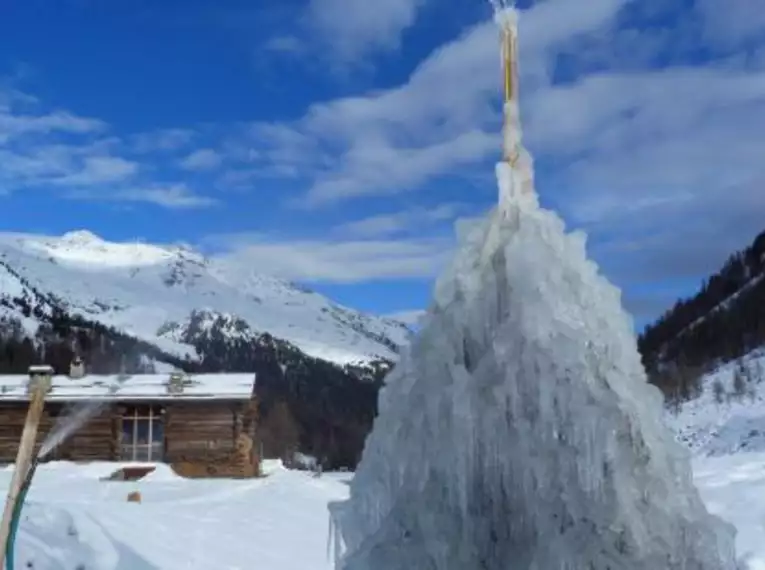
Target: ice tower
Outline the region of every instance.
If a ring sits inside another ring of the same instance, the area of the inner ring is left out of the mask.
[[[518,103],[516,10],[503,8],[495,16],[501,31],[505,81],[503,159],[497,166],[499,204],[482,222],[461,228],[461,248],[436,285],[433,303],[419,333],[388,378],[379,398],[379,412],[346,501],[331,505],[339,567],[344,570],[734,570],[734,529],[707,512],[692,482],[689,457],[663,425],[660,393],[646,381],[630,319],[622,309],[620,294],[586,257],[584,234],[565,234],[563,222],[552,212],[540,209],[534,192],[532,160],[522,145]]]

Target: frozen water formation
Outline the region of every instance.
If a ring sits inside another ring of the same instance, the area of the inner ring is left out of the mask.
[[[621,306],[620,294],[587,258],[583,233],[566,233],[560,217],[539,207],[534,189],[531,157],[522,149],[516,107],[505,115],[512,124],[512,137],[505,132],[506,160],[498,164],[499,205],[482,222],[459,228],[461,246],[452,263],[436,283],[433,304],[415,340],[388,377],[379,399],[379,412],[346,501],[332,505],[338,569],[353,570],[727,570],[736,568],[733,527],[708,513],[692,481],[689,456],[663,424],[660,392],[648,383],[638,352],[631,321]],[[515,13],[509,12],[505,21],[514,25]],[[508,152],[508,140],[519,152]]]

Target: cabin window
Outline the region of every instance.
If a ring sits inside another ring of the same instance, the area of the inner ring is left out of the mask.
[[[121,460],[126,461],[162,461],[164,454],[164,427],[162,410],[157,407],[147,406],[145,407],[132,407],[127,409],[123,415],[122,420],[121,447]]]

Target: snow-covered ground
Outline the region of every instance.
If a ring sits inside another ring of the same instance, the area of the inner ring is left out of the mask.
[[[703,379],[701,396],[682,405],[678,412],[667,414],[667,421],[678,437],[692,451],[694,476],[708,509],[735,525],[738,532],[736,543],[739,556],[749,563],[749,570],[765,570],[765,433],[765,356],[761,352],[751,354],[740,363],[729,363]],[[737,369],[744,380],[737,388],[735,378]]]
[[[349,474],[326,473],[316,479],[308,472],[290,471],[271,465],[268,477],[257,480],[185,480],[174,476],[168,469],[161,469],[140,482],[109,482],[98,480],[116,470],[115,464],[97,463],[85,466],[54,462],[40,468],[31,489],[18,539],[17,568],[24,568],[32,560],[34,570],[78,570],[116,570],[248,570],[256,567],[265,570],[327,570],[333,567],[327,548],[329,534],[327,503],[347,498]],[[750,570],[765,570],[765,462],[765,451],[710,457],[697,456],[693,465],[700,491],[709,509],[734,524],[738,528],[737,544],[740,555],[749,561]],[[0,488],[4,494],[10,481],[11,468],[0,471]],[[130,491],[141,491],[142,504],[127,503],[126,498]]]
[[[327,551],[328,523],[327,502],[347,497],[349,475],[328,473],[317,479],[307,472],[288,471],[275,464],[268,465],[268,476],[257,480],[187,480],[176,477],[168,468],[159,469],[139,482],[100,481],[115,470],[115,463],[98,463],[82,466],[61,462],[40,466],[31,487],[17,543],[16,567],[38,570],[241,570],[325,570],[333,567]],[[0,472],[0,488],[6,492],[13,471],[9,468]],[[138,490],[142,496],[142,504],[127,503],[127,494]]]
[[[165,465],[139,482],[110,482],[99,480],[116,470],[117,463],[78,465],[63,462],[46,464],[39,469],[30,493],[18,541],[17,567],[41,570],[244,570],[328,570],[334,566],[328,553],[329,523],[327,504],[348,497],[350,474],[326,473],[315,479],[310,472],[289,471],[270,461],[266,465],[267,477],[256,480],[187,480],[177,477]],[[753,570],[765,570],[765,447],[758,432],[765,431],[765,383],[753,378],[749,394],[739,400],[732,396],[735,365],[730,365],[707,377],[702,397],[685,404],[678,414],[668,414],[668,423],[692,449],[695,479],[708,509],[737,526],[737,551]],[[0,469],[0,491],[5,495],[12,473],[12,468]],[[127,503],[127,493],[140,490],[142,504]],[[751,359],[752,370],[765,357]]]
[[[765,494],[765,453],[740,453],[731,455],[712,457],[696,456],[693,462],[695,480],[708,509],[734,525],[737,530],[736,543],[737,555],[749,564],[748,570],[765,570]]]
[[[679,437],[694,453],[701,455],[725,455],[741,451],[765,451],[765,353],[755,352],[738,363],[733,362],[725,365],[705,377],[702,384],[703,390],[699,397],[683,404],[678,414],[668,414],[668,422]],[[737,371],[742,380],[737,394],[735,378]]]

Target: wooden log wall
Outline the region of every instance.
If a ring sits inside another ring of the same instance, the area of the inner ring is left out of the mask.
[[[115,435],[113,431],[113,418],[116,414],[114,408],[106,407],[74,432],[54,453],[52,458],[73,461],[110,461],[118,459]]]
[[[166,460],[180,475],[188,477],[250,477],[259,475],[259,462],[253,451],[254,446],[255,420],[252,410],[256,408],[252,401],[244,402],[175,403],[167,408],[165,423]]]
[[[0,461],[4,463],[14,463],[16,456],[28,407],[27,402],[19,405],[14,404],[6,405],[0,407]],[[51,423],[46,414],[43,414],[38,431],[38,440],[42,440],[51,427]]]
[[[57,459],[77,461],[100,460],[113,460],[115,447],[112,435],[111,410],[107,408],[79,428],[69,439],[54,450],[47,459]],[[12,463],[15,459],[27,409],[27,402],[0,404],[0,463]],[[48,435],[56,426],[62,411],[61,404],[46,404],[41,421],[35,448],[35,456]]]
[[[181,476],[194,477],[258,477],[260,461],[257,434],[257,402],[253,400],[241,402],[172,402],[166,406],[164,415],[165,459]],[[123,405],[116,404],[106,408],[80,428],[45,459],[79,461],[119,461]],[[27,411],[27,403],[0,403],[0,463],[12,463],[15,459]],[[48,403],[41,421],[35,453],[39,450],[47,435],[55,426],[63,410],[61,404]]]

